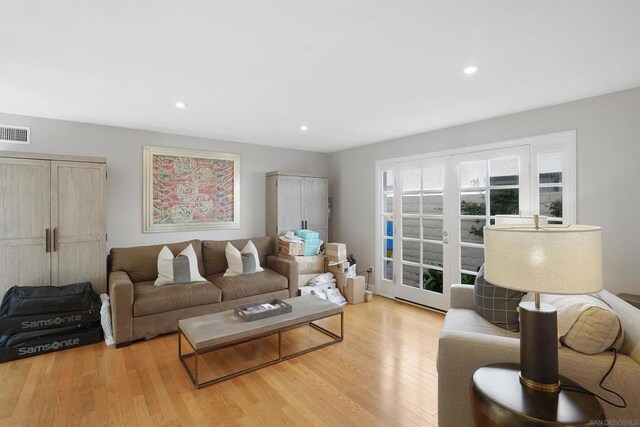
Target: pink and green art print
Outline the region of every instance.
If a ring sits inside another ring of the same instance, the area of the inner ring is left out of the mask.
[[[151,212],[148,231],[162,231],[166,230],[214,228],[221,226],[232,226],[237,224],[237,159],[227,158],[204,157],[158,153],[152,153],[146,161],[151,164],[151,178],[147,185],[151,198]]]

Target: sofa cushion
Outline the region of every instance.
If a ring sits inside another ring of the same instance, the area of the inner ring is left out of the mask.
[[[259,258],[259,264],[264,267],[266,256],[273,254],[273,239],[270,237],[259,237],[257,238],[222,241],[206,240],[202,242],[202,255],[204,267],[205,277],[224,272],[228,267],[225,252],[227,242],[231,243],[237,250],[242,250],[251,239],[257,250]]]
[[[484,265],[482,265],[478,273],[474,286],[474,302],[476,310],[480,315],[490,322],[499,327],[513,332],[519,332],[519,314],[517,310],[520,302],[525,293],[497,286],[486,281],[484,275]]]
[[[112,248],[110,252],[111,271],[123,271],[127,273],[133,283],[155,280],[158,276],[157,262],[160,252],[165,245],[157,245],[143,246],[124,248]],[[166,245],[175,257],[191,243],[198,259],[198,269],[201,275],[203,275],[204,269],[202,259],[202,248],[200,239],[170,244]]]
[[[160,286],[154,286],[154,281],[146,281],[134,284],[134,298],[133,311],[134,317],[166,312],[178,309],[207,304],[217,303],[221,301],[221,290],[209,282],[197,282],[186,284],[176,284]]]
[[[472,310],[464,309],[450,309],[445,317],[443,330],[463,331],[477,333],[487,335],[499,336],[513,338],[518,338],[519,334],[499,327],[489,322],[476,312]]]
[[[288,289],[288,282],[287,278],[265,267],[264,271],[249,275],[235,276],[225,276],[221,273],[216,274],[206,277],[206,278],[222,291],[222,301],[225,301],[242,298],[265,293]]]

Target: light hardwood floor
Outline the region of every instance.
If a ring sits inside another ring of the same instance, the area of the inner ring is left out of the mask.
[[[313,425],[341,426],[346,425],[437,425],[437,375],[436,370],[437,338],[443,322],[442,314],[376,296],[373,302],[345,307],[345,340],[341,343],[196,391],[177,358],[177,334],[165,335],[121,349],[108,348],[102,343],[0,364],[0,425],[14,426],[57,425]],[[248,361],[268,357],[274,353],[275,341],[264,340],[207,356],[208,365],[230,369],[245,365]],[[288,333],[286,350],[318,340],[310,327]],[[337,321],[331,320],[328,324],[336,327]]]

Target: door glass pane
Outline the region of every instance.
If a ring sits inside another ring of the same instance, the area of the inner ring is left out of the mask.
[[[562,187],[544,187],[539,189],[540,214],[555,218],[562,218],[563,210],[563,204],[562,199],[563,191]]]
[[[421,237],[420,228],[420,218],[411,218],[403,217],[402,222],[402,237],[407,238],[413,238],[418,239]]]
[[[393,279],[393,261],[389,260],[382,260],[382,264],[383,278],[386,280],[392,281]]]
[[[415,263],[420,263],[420,241],[410,241],[402,240],[402,260]]]
[[[482,244],[484,243],[483,232],[483,228],[485,224],[485,219],[461,219],[461,241],[467,243],[473,243]]]
[[[498,159],[490,160],[490,185],[494,186],[499,185],[519,185],[519,164],[517,156]]]
[[[383,239],[383,245],[382,256],[388,258],[393,258],[393,240],[391,239]]]
[[[406,214],[420,214],[420,194],[402,194],[402,212]]]
[[[484,248],[467,247],[463,246],[461,249],[461,269],[473,272],[477,272],[484,261]]]
[[[460,211],[461,215],[485,215],[486,213],[485,190],[481,190],[477,191],[461,191],[461,200]]]
[[[383,237],[387,237],[391,238],[393,235],[393,217],[389,215],[384,215],[382,218]]]
[[[422,213],[430,215],[443,215],[443,194],[426,194],[422,196]]]
[[[472,285],[475,283],[476,275],[469,274],[465,273],[462,273],[461,276],[461,284],[465,284]]]
[[[382,181],[383,179],[382,186],[382,190],[385,191],[393,191],[394,187],[394,177],[393,170],[385,170],[384,172],[383,170]]]
[[[430,268],[424,270],[423,279],[423,289],[430,291],[439,293],[443,293],[443,273],[441,270]]]
[[[558,153],[541,153],[538,158],[539,180],[540,183],[562,183],[562,153],[558,152]]]
[[[519,189],[502,189],[500,190],[490,190],[490,215],[517,214],[519,213]]]
[[[443,267],[443,245],[435,243],[423,242],[422,244],[423,248],[422,256],[423,254],[422,264],[426,265],[431,266]]]
[[[419,191],[421,186],[421,169],[405,169],[402,171],[403,175],[402,191]]]
[[[404,264],[402,266],[403,274],[402,283],[409,286],[416,287],[420,287],[420,267],[412,266]]]
[[[422,218],[423,234],[423,239],[434,240],[441,241],[443,236],[443,219]]]
[[[461,178],[460,187],[463,188],[486,187],[486,161],[482,161],[468,162],[464,162],[460,164],[460,174]]]
[[[437,167],[433,168],[423,168],[423,191],[436,191],[444,189],[444,178],[443,174],[444,172],[442,167]]]
[[[382,199],[382,212],[385,213],[393,213],[393,200],[394,198],[392,193],[388,194],[383,194]]]

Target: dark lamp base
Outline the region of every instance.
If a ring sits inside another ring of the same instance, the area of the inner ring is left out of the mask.
[[[557,311],[552,305],[542,304],[537,308],[533,302],[521,302],[519,306],[520,314],[520,382],[527,388],[542,392],[555,393],[560,392],[560,385],[558,371],[557,323]]]

